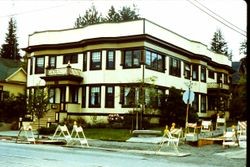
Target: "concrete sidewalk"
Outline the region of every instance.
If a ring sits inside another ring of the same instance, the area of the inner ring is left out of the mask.
[[[162,138],[148,137],[135,139],[135,137],[129,142],[105,141],[93,139],[87,139],[90,146],[89,149],[98,149],[110,151],[115,151],[131,153],[135,153],[153,155],[175,156],[178,157],[188,156],[193,154],[197,154],[197,152],[202,150],[202,148],[200,148],[181,143],[178,148],[178,150],[177,150],[172,147],[168,146],[167,147],[165,143],[164,146],[161,150],[162,151],[158,151],[160,147],[158,143],[157,142]],[[223,156],[228,158],[245,159],[246,157],[246,148],[240,148],[224,149],[219,145],[211,146],[210,150],[204,150],[202,153],[211,151],[210,155],[211,154],[218,156]],[[12,140],[16,139],[17,136],[19,131],[0,131],[0,140],[6,139],[10,140],[12,137]],[[36,131],[35,133],[35,137],[37,137]],[[38,139],[41,140],[43,139]],[[86,148],[88,147],[83,147]]]

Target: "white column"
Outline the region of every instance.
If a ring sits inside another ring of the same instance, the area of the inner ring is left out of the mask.
[[[69,92],[70,94],[69,90],[69,86],[66,86],[65,98],[65,102],[69,102]]]

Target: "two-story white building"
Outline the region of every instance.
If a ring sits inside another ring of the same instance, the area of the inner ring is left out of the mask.
[[[164,93],[172,86],[183,91],[188,89],[187,84],[191,79],[192,83],[192,90],[195,94],[195,99],[192,105],[195,109],[200,117],[208,117],[213,113],[218,111],[218,104],[223,102],[226,110],[228,108],[231,62],[227,56],[215,53],[211,51],[202,43],[190,40],[148,20],[144,19],[118,23],[104,23],[92,25],[76,29],[52,30],[32,33],[29,37],[28,47],[24,49],[28,53],[27,87],[30,92],[36,86],[44,86],[48,87],[51,106],[51,111],[55,116],[51,121],[61,121],[66,117],[82,116],[87,121],[91,121],[92,116],[105,120],[110,113],[126,114],[133,109],[131,101],[135,101],[139,99],[142,93],[139,86],[142,81],[146,84],[152,84],[148,78],[154,77],[157,88],[159,92]],[[147,101],[147,89],[145,95]]]

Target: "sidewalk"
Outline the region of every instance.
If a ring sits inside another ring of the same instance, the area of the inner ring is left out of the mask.
[[[209,156],[214,155],[219,156],[223,156],[228,158],[245,159],[246,157],[246,149],[238,148],[232,148],[226,149],[219,145],[212,145],[200,148],[199,147],[191,146],[182,142],[180,144],[177,151],[172,147],[165,144],[164,145],[161,149],[161,151],[158,151],[160,147],[159,144],[155,143],[154,139],[152,137],[152,143],[149,143],[150,138],[145,138],[145,142],[143,142],[143,138],[140,138],[139,142],[125,142],[109,141],[105,141],[93,139],[88,139],[88,144],[90,145],[89,149],[95,149],[111,151],[116,151],[129,153],[133,153],[153,155],[157,155],[172,156],[181,157],[193,155],[199,155],[202,150],[202,154],[206,154]],[[0,140],[15,140],[17,136],[19,131],[0,131]],[[36,133],[34,137],[37,137]],[[88,147],[83,147],[86,148]]]

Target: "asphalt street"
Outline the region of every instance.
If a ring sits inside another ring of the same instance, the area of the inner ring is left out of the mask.
[[[183,166],[194,167],[192,166],[207,167],[209,166],[214,167],[223,167],[227,166],[234,167],[242,167],[247,166],[246,157],[246,148],[233,147],[229,148],[223,148],[222,145],[216,144],[197,147],[184,143],[180,143],[178,150],[181,153],[190,153],[186,156],[174,156],[168,153],[173,153],[174,149],[166,145],[160,150],[165,154],[154,154],[159,147],[159,144],[149,143],[133,143],[125,142],[105,141],[89,139],[88,140],[90,147],[80,147],[75,148],[55,145],[39,144],[16,144],[14,138],[16,136],[16,132],[0,132],[0,160],[1,158],[0,166],[8,166],[12,167],[17,166],[28,166],[32,167],[49,166],[69,166],[104,167],[137,166],[135,167],[144,166],[169,166],[167,167],[176,166]],[[12,134],[12,138],[5,139],[6,135],[11,137]]]

